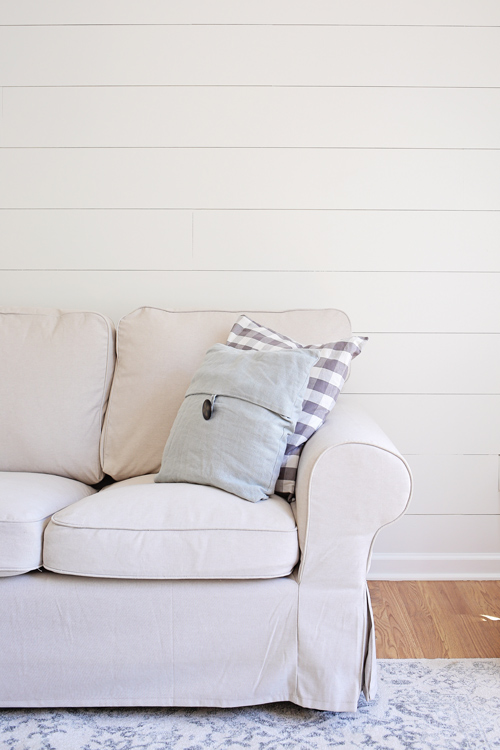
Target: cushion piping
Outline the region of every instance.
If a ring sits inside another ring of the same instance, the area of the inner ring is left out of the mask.
[[[46,520],[51,518],[53,514],[50,514],[46,516],[38,519],[22,520],[17,520],[9,521],[11,520],[0,519],[0,524],[16,524],[14,523],[24,524],[39,523]]]
[[[271,533],[296,533],[297,529],[296,525],[293,529],[278,529],[246,528],[237,528],[227,527],[223,528],[215,527],[183,528],[173,527],[152,529],[147,527],[128,528],[126,527],[95,526],[74,524],[66,523],[52,517],[52,524],[62,526],[69,528],[108,531],[129,531],[136,532],[140,531],[149,532],[177,532],[181,531],[198,533],[208,531],[237,532],[247,532],[258,533],[262,532]]]
[[[156,576],[148,575],[140,576],[134,575],[90,573],[74,572],[55,568],[44,565],[46,570],[60,574],[94,578],[115,578],[137,580],[169,580],[173,581],[178,580],[242,580],[265,579],[283,578],[291,574],[297,563],[291,568],[287,568],[287,572],[281,572],[276,574],[256,575],[221,576],[222,575],[206,576],[201,577],[192,575],[171,577],[163,576]]]

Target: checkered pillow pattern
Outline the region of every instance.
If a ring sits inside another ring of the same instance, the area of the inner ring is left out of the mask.
[[[324,422],[327,416],[332,409],[347,378],[351,360],[360,353],[368,338],[355,336],[348,339],[319,345],[302,345],[289,338],[253,321],[245,315],[241,315],[233,326],[227,340],[227,345],[244,350],[268,350],[274,348],[297,348],[316,349],[320,351],[320,359],[312,368],[301,411],[294,433],[289,436],[285,454],[276,486],[275,492],[291,500],[294,494],[297,469],[301,451],[305,443]]]

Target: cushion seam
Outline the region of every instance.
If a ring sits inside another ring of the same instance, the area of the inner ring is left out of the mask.
[[[53,514],[48,514],[48,515],[39,519],[27,520],[21,520],[17,521],[15,520],[11,521],[7,520],[0,520],[0,524],[24,524],[39,523],[48,519],[50,519]]]
[[[44,564],[44,568],[49,571],[65,575],[73,575],[82,577],[101,578],[115,578],[135,580],[167,580],[171,581],[180,580],[249,580],[270,579],[286,577],[291,574],[296,564],[296,562],[293,567],[286,570],[289,572],[267,575],[250,575],[228,576],[222,576],[218,575],[210,577],[201,577],[192,575],[171,577],[161,576],[139,576],[114,574],[86,573],[63,570],[48,566]]]
[[[297,526],[293,529],[272,529],[224,528],[175,528],[177,527],[155,529],[147,528],[134,528],[112,527],[107,526],[99,527],[84,525],[78,525],[61,522],[57,519],[52,518],[52,524],[67,528],[105,531],[158,532],[180,532],[184,531],[189,532],[209,532],[213,531],[232,532],[244,532],[259,533],[263,532],[270,533],[293,533],[297,532]]]

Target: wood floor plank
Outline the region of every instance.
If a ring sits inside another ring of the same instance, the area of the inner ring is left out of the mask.
[[[441,626],[442,612],[439,618],[435,618],[435,609],[434,602],[429,601],[428,590],[420,585],[420,581],[413,582],[408,582],[398,582],[398,592],[416,635],[419,648],[424,658],[437,658],[442,655],[446,658],[449,654],[446,642],[443,638],[443,631]],[[412,584],[405,587],[405,583]]]
[[[440,586],[428,586],[426,582],[420,582],[420,588],[425,599],[442,643],[447,658],[472,658],[479,655],[480,648],[478,642],[478,637],[474,638],[473,633],[468,626],[471,622],[472,613],[467,612],[467,604],[462,597],[457,596],[455,581],[449,582],[439,582]]]
[[[401,603],[399,592],[394,584],[399,582],[369,581],[370,591],[377,591],[374,599],[376,603],[374,607],[375,627],[377,642],[377,652],[380,658],[423,658],[420,650],[417,637],[413,629],[411,621]],[[411,654],[418,654],[418,656],[412,657]]]
[[[400,653],[406,653],[407,649],[404,642],[404,632],[399,626],[397,621],[384,612],[378,615],[375,633],[376,635],[376,641],[377,653],[384,653],[383,658],[398,658]]]
[[[381,658],[500,658],[500,581],[370,581],[369,586],[374,614],[377,643],[377,655]]]
[[[500,657],[500,622],[490,621],[484,619],[478,616],[468,616],[464,615],[460,616],[462,629],[467,639],[464,642],[469,658],[496,658]]]
[[[462,597],[467,601],[471,613],[491,616],[500,617],[500,581],[456,581],[455,584]]]
[[[470,603],[470,598],[467,594],[467,589],[462,590],[457,584],[460,582],[454,581],[436,581],[432,582],[432,586],[428,586],[426,581],[420,583],[422,588],[427,591],[430,601],[436,601],[440,604],[440,609],[451,615],[470,615],[474,614],[474,609]]]

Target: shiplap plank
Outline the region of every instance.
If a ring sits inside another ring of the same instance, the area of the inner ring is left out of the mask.
[[[119,209],[111,211],[67,210],[44,210],[0,211],[0,235],[1,239],[0,264],[3,268],[22,269],[136,269],[147,268],[192,269],[192,215],[190,211],[132,211]]]
[[[500,420],[500,395],[432,395],[380,394],[357,395],[343,393],[341,398],[354,400],[369,412],[403,454],[459,454],[498,455],[500,451],[500,434],[498,427]]]
[[[60,269],[91,268],[180,270],[187,269],[209,270],[380,271],[500,271],[500,212],[406,211],[211,211],[129,210],[123,209],[95,211],[83,209],[11,210],[0,211],[0,234],[5,252],[2,256],[1,267],[16,269]]]
[[[447,514],[500,514],[499,469],[499,457],[494,455],[411,455],[406,457],[412,471],[414,482],[414,490],[408,513],[436,515]]]
[[[47,0],[42,4],[37,0],[3,0],[0,9],[0,24],[160,24],[191,23],[276,24],[428,24],[491,25],[500,24],[500,9],[496,0],[421,0],[417,3],[413,0],[361,0],[310,0],[306,3],[301,0],[254,0],[250,3],[236,3],[232,0],[182,0],[143,0],[139,3],[133,0],[88,0],[84,3],[70,3],[65,0]]]
[[[141,269],[148,268],[189,269],[191,264],[191,212],[145,211],[120,211],[0,211],[0,234],[5,251],[2,255],[3,268],[15,269]],[[500,392],[500,350],[498,334],[379,334],[372,334],[372,339],[353,368],[345,391],[353,393],[451,393],[494,394]],[[464,354],[473,350],[474,367],[463,368]]]
[[[367,333],[383,332],[467,332],[500,333],[500,274],[329,273],[158,271],[19,271],[7,270],[0,273],[0,297],[5,305],[22,305],[73,307],[99,310],[115,320],[139,306],[146,305],[177,309],[284,310],[292,308],[341,308],[350,316],[354,330]],[[2,254],[9,256],[8,250],[2,247]],[[470,367],[474,368],[474,360],[471,354]]]
[[[0,259],[4,269],[154,269],[183,270],[192,267],[191,238],[191,211],[50,211],[0,211],[0,234],[4,251]],[[345,390],[352,393],[424,393],[491,394],[500,393],[500,348],[497,334],[392,334],[376,333],[353,368]],[[464,353],[474,351],[474,367],[463,368]]]
[[[461,553],[498,553],[500,546],[500,515],[412,515],[406,514],[394,523],[382,528],[375,542],[374,553]]]
[[[446,209],[500,210],[500,151],[336,149],[209,149],[205,148],[167,149],[83,149],[5,148],[0,151],[0,205],[6,208],[175,208],[330,209]]]
[[[295,147],[466,148],[500,148],[500,89],[350,88],[180,86],[168,87],[47,87],[35,87],[5,88],[3,98],[2,146],[74,146],[259,147]]]
[[[343,211],[195,211],[194,220],[194,254],[197,267],[218,270],[273,270],[398,271],[500,271],[500,212],[414,211]]]
[[[0,84],[5,86],[42,85],[183,85],[319,85],[415,86],[498,86],[500,82],[498,59],[500,28],[379,26],[254,26],[248,25],[218,26],[189,25],[183,26],[49,26],[0,26]]]
[[[354,361],[349,379],[344,390],[349,393],[468,394],[500,394],[500,334],[410,334],[406,333],[394,334],[372,334],[360,357]],[[465,366],[469,358],[470,366]]]

